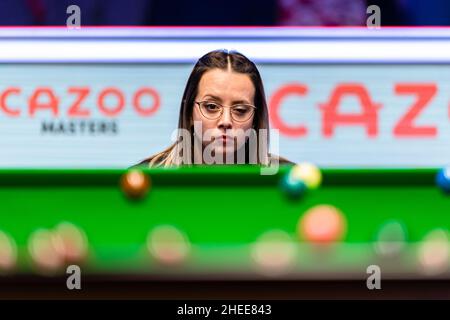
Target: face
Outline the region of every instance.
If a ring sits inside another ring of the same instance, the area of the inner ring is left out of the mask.
[[[195,101],[210,101],[229,107],[241,104],[245,104],[254,105],[255,88],[249,76],[245,74],[234,72],[230,70],[213,69],[204,73],[199,83],[197,96],[195,97]],[[225,156],[236,152],[236,150],[243,146],[245,142],[245,131],[252,128],[254,114],[247,120],[243,122],[232,119],[232,112],[230,108],[225,107],[222,114],[218,119],[212,120],[207,118],[202,114],[198,105],[194,103],[193,110],[193,118],[194,122],[201,122],[203,134],[202,144],[204,148],[208,145],[214,148],[215,154],[219,153]]]

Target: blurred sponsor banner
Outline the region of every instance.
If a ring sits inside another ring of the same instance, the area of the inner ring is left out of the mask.
[[[221,48],[238,50],[256,62],[263,78],[268,101],[271,127],[279,130],[279,142],[272,151],[295,162],[308,161],[327,167],[434,167],[449,164],[450,153],[450,32],[446,29],[420,30],[393,30],[369,31],[364,29],[228,28],[150,28],[122,29],[98,28],[76,30],[42,29],[0,29],[0,167],[127,167],[168,146],[177,124],[181,98],[188,77],[196,60],[209,51]],[[418,55],[418,48],[429,48]]]

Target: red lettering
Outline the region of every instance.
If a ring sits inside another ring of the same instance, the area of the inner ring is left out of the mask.
[[[59,111],[58,108],[58,98],[54,94],[53,90],[50,88],[42,87],[36,89],[32,95],[29,100],[29,112],[30,116],[34,116],[38,109],[50,109],[54,116],[58,116]],[[49,100],[48,102],[40,102],[39,100],[42,96],[47,96]]]
[[[399,137],[435,137],[437,134],[437,128],[434,126],[414,126],[413,122],[423,109],[425,109],[437,92],[437,88],[436,84],[412,84],[402,83],[395,86],[395,93],[403,95],[416,95],[417,99],[416,100],[406,114],[402,117],[394,128],[394,136]]]
[[[152,88],[146,87],[140,89],[134,94],[133,101],[133,105],[138,114],[142,116],[150,116],[152,115],[159,109],[160,105],[160,98],[158,92]],[[153,100],[153,105],[148,108],[143,108],[141,104],[141,98],[145,95],[150,95]]]
[[[16,110],[11,109],[11,107],[8,107],[6,102],[8,97],[9,96],[13,94],[19,95],[21,93],[21,89],[16,87],[12,87],[7,89],[1,94],[0,99],[0,107],[8,116],[12,116],[15,117],[20,116],[20,110],[16,109]]]
[[[88,87],[71,87],[68,89],[68,93],[77,95],[75,100],[71,106],[68,111],[68,116],[71,117],[89,117],[91,114],[89,109],[82,109],[82,104],[89,94],[90,92],[90,88]]]
[[[269,116],[272,122],[274,127],[279,129],[281,134],[292,137],[298,137],[303,136],[307,134],[307,129],[304,125],[294,126],[289,126],[282,120],[280,116],[280,112],[281,102],[288,96],[292,95],[296,95],[303,96],[307,94],[308,90],[307,86],[300,84],[289,84],[282,87],[273,94],[270,100],[269,107]]]
[[[341,84],[336,87],[332,93],[328,103],[319,104],[319,107],[322,111],[322,119],[323,123],[322,132],[325,137],[331,137],[334,133],[335,127],[339,125],[362,125],[366,127],[366,132],[369,137],[373,137],[377,135],[378,131],[377,118],[377,111],[382,106],[371,101],[370,95],[363,84]],[[360,113],[343,113],[339,112],[339,108],[341,101],[346,96],[355,96],[359,99],[362,112]]]
[[[113,117],[118,115],[123,109],[125,105],[125,99],[122,92],[118,89],[110,87],[103,90],[101,92],[98,98],[98,102],[99,110],[105,115],[109,117]],[[105,99],[108,95],[115,96],[117,100],[117,105],[113,108],[111,109],[106,107],[104,101]]]

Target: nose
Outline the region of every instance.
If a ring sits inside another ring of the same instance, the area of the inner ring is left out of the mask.
[[[220,118],[219,119],[218,127],[221,129],[230,129],[232,126],[231,110],[228,108],[224,108],[223,112]]]

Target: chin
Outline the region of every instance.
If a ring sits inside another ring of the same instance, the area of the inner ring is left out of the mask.
[[[229,155],[233,154],[234,156],[235,151],[233,147],[226,147],[220,146],[216,148],[215,149],[216,155]]]

